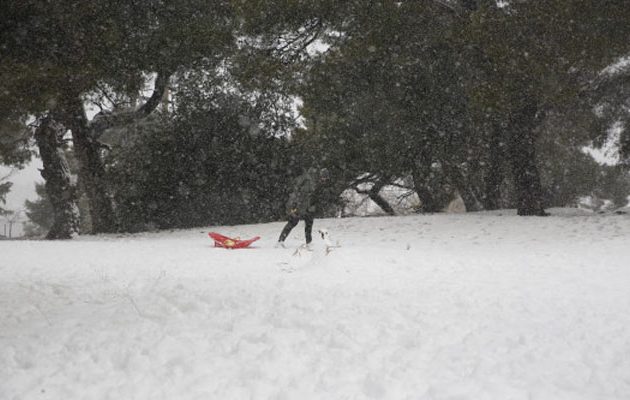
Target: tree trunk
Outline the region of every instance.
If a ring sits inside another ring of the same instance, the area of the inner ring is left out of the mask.
[[[501,208],[501,187],[505,178],[503,172],[503,147],[501,144],[501,133],[498,126],[493,126],[490,135],[490,149],[489,154],[488,167],[484,181],[484,193],[482,201],[485,210],[496,210]]]
[[[512,114],[509,128],[510,128],[509,152],[512,172],[516,188],[517,214],[523,216],[542,216],[547,215],[543,207],[542,187],[538,168],[536,162],[535,148],[536,136],[535,132],[537,105],[528,103]]]
[[[75,188],[71,183],[69,167],[62,149],[62,140],[66,129],[61,125],[47,116],[36,130],[35,135],[43,165],[41,174],[45,181],[45,188],[52,206],[54,217],[52,226],[46,237],[48,239],[71,239],[79,233],[79,211],[76,201]]]
[[[74,149],[79,165],[79,178],[83,189],[87,195],[92,227],[92,233],[111,233],[117,231],[117,225],[113,209],[113,202],[108,192],[104,166],[101,157],[101,151],[102,145],[95,139],[90,136],[90,131],[84,108],[79,96],[70,96],[65,111],[65,120],[72,133]]]
[[[482,203],[478,200],[478,196],[475,192],[474,188],[469,184],[464,183],[458,186],[458,191],[464,203],[467,212],[480,211],[484,209]]]
[[[101,152],[104,147],[99,141],[99,137],[109,128],[122,127],[146,117],[156,109],[168,88],[171,71],[158,71],[152,96],[141,106],[136,110],[116,112],[105,115],[101,115],[89,122],[79,93],[69,91],[62,100],[63,122],[72,132],[75,153],[79,164],[79,180],[87,196],[92,226],[92,233],[109,233],[118,231],[118,225],[114,210],[113,197],[109,194],[104,165],[101,156]]]
[[[385,185],[381,182],[376,182],[372,187],[367,193],[370,199],[376,203],[380,208],[388,214],[393,216],[395,213],[394,209],[391,206],[380,194],[381,189]]]
[[[464,203],[467,212],[477,211],[481,211],[483,207],[479,198],[481,197],[478,190],[474,187],[472,178],[469,176],[470,172],[457,165],[453,165],[446,161],[443,166],[446,177],[457,190]],[[450,201],[454,200],[454,193],[450,192],[451,194]],[[476,169],[473,165],[472,170]]]
[[[420,199],[421,205],[418,211],[424,213],[431,213],[442,212],[454,198],[454,194],[450,188],[443,171],[435,169],[430,166],[422,167],[417,165],[412,174],[414,184],[414,188]]]

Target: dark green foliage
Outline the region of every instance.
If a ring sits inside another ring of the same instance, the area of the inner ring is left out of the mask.
[[[544,119],[546,111],[566,108],[567,103],[575,103],[575,98],[583,93],[585,83],[605,67],[630,50],[628,42],[630,11],[623,1],[570,1],[554,0],[545,2],[529,1],[510,2],[500,8],[493,2],[482,2],[466,24],[462,24],[458,37],[468,54],[465,59],[478,78],[467,85],[477,113],[482,116],[490,109],[499,116],[499,121],[505,121],[506,130],[502,139],[506,144],[516,190],[519,215],[542,214],[542,192],[535,144],[539,139],[538,127]]]
[[[44,184],[36,184],[36,194],[38,195],[38,199],[34,201],[25,200],[25,204],[26,214],[30,221],[34,225],[31,231],[32,235],[44,235],[52,227],[54,220],[54,214],[52,206],[48,198]]]
[[[30,143],[30,132],[25,127],[25,122],[14,116],[0,114],[0,165],[8,165],[18,167],[22,166],[32,157],[32,152],[29,147]]]
[[[515,205],[521,215],[544,215],[543,202],[553,204],[561,198],[571,203],[578,194],[589,193],[585,185],[576,184],[581,173],[595,173],[595,164],[580,151],[588,143],[585,125],[573,144],[561,148],[567,157],[558,157],[546,147],[538,154],[541,133],[545,143],[555,142],[556,132],[539,130],[550,110],[567,110],[583,88],[583,81],[629,49],[627,38],[630,15],[620,2],[523,2],[515,2],[500,8],[493,2],[466,3],[461,9],[452,2],[446,8],[443,2],[402,2],[376,1],[361,9],[349,9],[352,14],[339,27],[338,40],[331,42],[332,48],[309,72],[304,97],[308,128],[300,137],[333,166],[339,166],[354,178],[370,172],[376,180],[388,180],[411,174],[426,211],[440,211],[458,191],[469,210]],[[557,193],[558,179],[572,188],[562,195]],[[558,171],[569,168],[561,180]]]
[[[26,200],[24,204],[26,215],[29,219],[27,236],[44,236],[48,233],[54,222],[54,211],[45,189],[45,184],[35,184],[35,190],[38,198],[32,201]],[[79,199],[78,204],[80,211],[81,209],[80,231],[85,232],[89,231],[89,215],[86,202]],[[74,161],[70,152],[67,152],[69,162]]]
[[[161,98],[162,93],[158,93],[132,114],[134,102],[147,79],[147,74],[158,72],[158,80],[165,81],[182,66],[188,67],[197,63],[216,64],[235,48],[234,29],[236,21],[230,1],[183,0],[175,3],[144,0],[129,2],[76,1],[62,0],[50,3],[36,0],[2,3],[0,29],[3,33],[0,40],[0,123],[8,116],[47,115],[71,130],[78,161],[80,180],[89,201],[92,224],[94,232],[111,232],[117,230],[117,221],[113,220],[114,208],[104,175],[102,159],[103,148],[98,138],[103,131],[86,119],[83,101],[89,96],[101,103],[107,103],[103,92],[112,92],[126,100],[123,104],[132,110],[115,109],[99,122],[103,125],[122,125],[151,113]]]
[[[6,204],[6,196],[9,192],[12,185],[12,183],[10,182],[2,182],[4,183],[0,183],[0,205],[2,205]],[[0,215],[5,215],[8,211],[4,209],[4,208],[0,206]]]
[[[608,166],[602,168],[597,180],[597,184],[591,191],[595,198],[610,200],[614,208],[625,207],[630,204],[630,174],[625,166]]]
[[[252,108],[237,97],[216,93],[213,100],[201,108],[181,110],[172,121],[156,120],[149,124],[136,126],[130,141],[116,151],[117,156],[109,168],[115,196],[124,230],[131,231],[152,228],[178,228],[216,224],[235,224],[274,220],[283,215],[288,181],[287,141],[271,135]]]
[[[66,94],[83,94],[95,90],[100,84],[107,83],[122,93],[135,93],[144,85],[143,73],[159,71],[174,71],[179,65],[204,60],[214,59],[233,44],[232,29],[234,21],[229,1],[184,0],[173,3],[144,0],[128,2],[87,0],[83,1],[61,0],[50,3],[37,0],[26,0],[17,2],[3,2],[1,29],[3,34],[0,40],[0,79],[2,109],[12,109],[18,112],[43,111],[52,107]],[[3,101],[10,97],[12,102]]]
[[[13,116],[6,115],[3,117],[0,113],[0,166],[9,166],[15,168],[21,168],[30,158],[32,153],[29,147],[30,141],[30,133],[24,126],[23,122]],[[6,181],[11,175],[7,176],[0,176],[0,204],[4,205],[6,201],[6,196],[10,190],[13,183]],[[0,215],[8,212],[0,207]]]
[[[348,181],[370,174],[375,182],[386,183],[413,174],[417,192],[423,201],[426,211],[439,211],[452,199],[456,190],[463,194],[472,210],[479,203],[471,185],[473,179],[480,180],[474,166],[482,156],[482,138],[474,134],[463,82],[468,76],[459,59],[458,49],[450,38],[454,20],[450,10],[431,2],[394,3],[385,1],[374,3],[371,8],[358,10],[348,36],[335,42],[331,50],[311,68],[302,92],[305,102],[303,111],[307,119],[307,129],[301,137],[319,150],[320,156],[332,168],[342,168]]]
[[[622,205],[627,191],[627,174],[620,168],[599,166],[581,150],[593,139],[603,142],[611,124],[629,124],[626,89],[614,87],[625,80],[604,80],[597,85],[599,71],[630,51],[630,8],[622,1],[517,1],[498,6],[495,1],[367,1],[297,0],[134,2],[24,0],[2,5],[0,58],[0,162],[18,165],[28,158],[28,136],[18,133],[26,115],[47,115],[72,128],[81,181],[92,208],[93,224],[104,230],[135,230],[263,221],[283,217],[287,183],[307,166],[329,167],[336,187],[355,187],[366,180],[377,188],[402,178],[413,185],[423,203],[421,211],[440,211],[458,194],[470,210],[517,207],[521,215],[544,215],[544,206],[571,205],[583,194],[609,198]],[[85,119],[82,100],[88,97],[101,105],[115,99],[115,109],[100,116],[100,122],[111,121],[105,129]],[[150,73],[158,73],[161,88],[134,114],[132,108],[143,102],[138,93]],[[293,103],[292,94],[302,97],[304,124],[299,130],[287,113]],[[156,115],[155,109],[170,78],[170,105]],[[622,133],[621,150],[630,155],[630,135]],[[316,55],[310,45],[326,44],[324,55]],[[600,121],[590,118],[593,106],[598,106]],[[100,142],[114,145],[106,152]]]

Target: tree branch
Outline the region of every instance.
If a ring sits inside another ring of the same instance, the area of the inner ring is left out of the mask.
[[[137,109],[132,111],[124,111],[98,115],[94,118],[90,125],[90,137],[97,140],[108,128],[123,126],[146,117],[154,111],[160,103],[164,94],[168,87],[171,73],[158,73],[155,82],[155,87],[151,96],[144,104]]]
[[[153,112],[161,102],[165,92],[168,88],[171,73],[158,73],[156,77],[154,90],[152,95],[137,111],[137,113],[143,116],[146,116]]]

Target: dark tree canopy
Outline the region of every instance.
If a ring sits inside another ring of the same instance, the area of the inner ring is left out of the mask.
[[[328,167],[338,186],[364,192],[391,214],[394,209],[378,194],[385,185],[396,184],[418,193],[421,212],[440,212],[453,198],[462,197],[468,211],[513,207],[522,215],[545,215],[546,206],[574,205],[581,196],[608,196],[622,206],[628,175],[624,165],[604,168],[583,152],[585,146],[604,143],[617,126],[622,162],[629,153],[627,70],[610,73],[611,66],[630,54],[630,10],[622,0],[518,1],[511,2],[442,0],[426,1],[239,0],[158,2],[150,0],[127,2],[27,0],[2,4],[0,52],[0,163],[20,166],[31,155],[32,130],[24,129],[25,123],[51,121],[70,132],[55,142],[40,133],[38,146],[51,148],[57,170],[46,172],[48,196],[65,192],[53,206],[57,215],[76,206],[67,202],[86,198],[93,232],[104,232],[225,222],[234,223],[281,218],[286,180],[308,166]],[[58,172],[66,163],[77,161],[78,186]],[[63,160],[65,153],[58,151],[71,136],[74,159]],[[88,119],[88,107],[101,107],[101,112]]]

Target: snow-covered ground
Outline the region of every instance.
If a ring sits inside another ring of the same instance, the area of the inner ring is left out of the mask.
[[[151,399],[477,399],[630,399],[630,215],[591,215],[575,210],[552,210],[553,216],[545,218],[519,218],[513,212],[318,220],[314,228],[326,227],[341,246],[327,255],[322,240],[315,240],[315,251],[294,251],[303,238],[302,223],[291,233],[288,250],[272,247],[283,223],[189,230],[129,236],[84,237],[70,242],[17,241],[0,243],[0,399]],[[262,235],[255,249],[227,250],[212,247],[207,230],[246,237]]]

